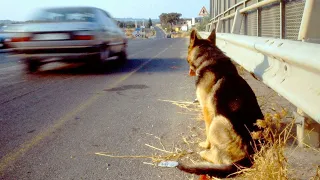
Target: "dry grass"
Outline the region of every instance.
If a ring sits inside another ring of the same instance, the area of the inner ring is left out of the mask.
[[[309,180],[320,180],[320,166],[317,167],[316,175]]]
[[[172,38],[189,38],[190,36],[190,32],[179,32],[175,34],[172,34]]]
[[[183,114],[187,114],[191,116],[191,119],[194,119],[199,121],[203,120],[203,116],[201,112],[201,108],[199,104],[196,104],[192,102],[181,101],[163,100],[159,99],[159,101],[168,102],[179,107],[183,110],[182,112],[180,111],[176,113]]]
[[[244,75],[246,71],[243,67],[235,63],[233,64],[235,64],[238,71],[239,75]]]
[[[149,30],[147,34],[146,35],[147,39],[148,38],[155,36],[156,36],[156,31],[154,30]]]
[[[283,180],[288,179],[288,165],[287,160],[284,153],[287,142],[290,137],[291,139],[291,131],[293,127],[294,123],[290,123],[283,128],[281,126],[281,120],[287,115],[286,111],[282,111],[273,115],[267,114],[264,121],[260,120],[256,121],[258,126],[264,128],[263,133],[253,134],[253,138],[260,138],[265,140],[260,150],[255,153],[254,158],[254,163],[253,167],[240,171],[241,175],[238,178],[258,180],[262,179],[267,180]]]
[[[136,30],[132,29],[126,29],[125,34],[127,38],[133,38],[133,34],[132,33]]]

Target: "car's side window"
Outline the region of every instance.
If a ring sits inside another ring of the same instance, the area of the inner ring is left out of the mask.
[[[112,27],[116,29],[118,27],[114,19],[106,12],[101,10],[101,11],[103,14],[104,15],[109,19],[109,22]]]
[[[104,28],[112,29],[112,27],[113,29],[112,24],[107,16],[104,15],[106,14],[104,14],[99,10],[97,13],[97,14],[99,18],[99,23],[104,26]]]

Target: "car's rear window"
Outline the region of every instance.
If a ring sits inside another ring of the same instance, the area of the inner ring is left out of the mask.
[[[30,20],[31,21],[41,21],[52,22],[50,21],[57,22],[71,22],[75,21],[80,22],[78,21],[87,22],[94,22],[95,20],[95,15],[93,10],[89,8],[56,8],[54,9],[47,9],[38,11]]]

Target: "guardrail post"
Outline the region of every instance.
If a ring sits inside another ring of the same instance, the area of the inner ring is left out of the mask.
[[[214,31],[212,30],[215,29],[215,24],[213,20],[210,25],[209,32],[210,32]]]
[[[244,15],[240,13],[240,11],[238,8],[235,13],[235,15],[232,27],[231,33],[234,34],[240,34],[240,33],[242,22]]]
[[[316,122],[306,115],[302,110],[298,109],[297,108],[297,112],[295,115],[297,127],[297,135],[298,145],[301,147],[313,147],[318,148],[320,145],[320,124]]]
[[[222,24],[223,26],[221,19],[220,21],[220,17],[217,21],[216,30],[217,34],[219,32],[221,32],[222,28]],[[212,27],[211,30],[212,32]]]
[[[206,27],[205,31],[208,32],[209,32],[210,26],[210,24],[207,24]]]
[[[307,0],[305,6],[301,24],[299,34],[298,40],[300,40],[308,42],[316,42],[320,43],[320,33],[319,35],[320,27],[319,23],[320,11],[320,1],[318,0]]]

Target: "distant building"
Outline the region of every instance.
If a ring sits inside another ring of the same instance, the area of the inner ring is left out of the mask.
[[[188,27],[189,26],[185,25],[181,27],[181,31],[187,32],[188,31]]]
[[[188,29],[191,29],[192,27],[192,19],[190,18],[185,18],[181,21],[182,25],[187,26]]]
[[[177,24],[173,25],[172,29],[173,28],[175,30],[179,29],[179,30],[183,31],[187,31],[191,29],[192,29],[192,27],[196,25],[202,21],[202,17],[198,17],[196,18],[181,18]]]

